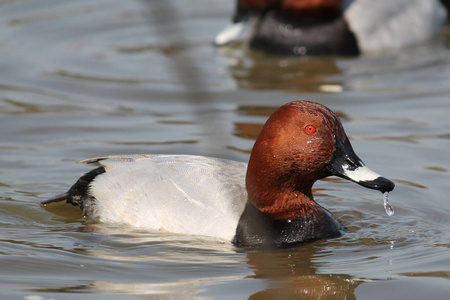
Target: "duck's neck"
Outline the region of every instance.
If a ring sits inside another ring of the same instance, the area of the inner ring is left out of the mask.
[[[249,201],[238,223],[233,243],[239,245],[287,245],[327,238],[340,236],[344,230],[337,219],[328,211],[313,200],[311,188],[315,180],[308,176],[299,176],[300,172],[280,172],[289,169],[276,161],[267,160],[263,163],[253,164],[255,162],[250,160],[247,172],[246,182]]]
[[[275,220],[290,219],[298,217],[304,217],[317,212],[321,207],[314,201],[311,189],[315,180],[312,176],[306,176],[300,171],[292,167],[292,162],[285,159],[267,153],[276,153],[270,149],[271,145],[258,143],[258,140],[254,146],[247,170],[246,179],[246,184],[249,200],[258,210]]]
[[[275,188],[274,185],[268,185],[265,189],[261,190],[249,188],[249,201],[261,212],[275,220],[292,219],[309,216],[316,213],[323,208],[314,201],[310,187],[303,190],[309,190],[306,192],[294,188],[282,189],[280,190]]]

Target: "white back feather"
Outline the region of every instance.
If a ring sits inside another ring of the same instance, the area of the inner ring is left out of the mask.
[[[186,155],[132,155],[128,156],[114,156],[103,158],[98,158],[82,161],[90,163],[98,163],[106,168],[106,172],[97,176],[90,186],[90,191],[96,199],[96,213],[102,222],[121,223],[137,227],[154,230],[164,230],[177,233],[211,236],[229,240],[233,238],[240,217],[247,201],[247,193],[245,187],[246,164],[228,160]]]
[[[356,0],[351,3],[345,13],[345,18],[350,27],[357,37],[359,46],[362,52],[372,52],[384,49],[398,49],[402,47],[422,42],[432,37],[445,23],[447,16],[446,12],[439,0],[398,0],[394,1],[390,0]]]

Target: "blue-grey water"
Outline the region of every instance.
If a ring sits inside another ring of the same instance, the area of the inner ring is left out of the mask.
[[[10,0],[0,2],[0,299],[48,299],[447,299],[450,292],[450,32],[448,28],[431,41],[397,52],[389,52],[356,58],[322,57],[287,58],[270,56],[238,46],[219,49],[212,46],[212,39],[227,23],[233,9],[233,1],[174,0],[170,1],[95,1]],[[203,238],[100,225],[83,225],[79,209],[61,203],[41,208],[39,202],[64,191],[91,167],[74,163],[82,159],[106,155],[142,153],[171,153],[196,154],[247,161],[254,140],[267,117],[280,105],[297,98],[317,101],[338,112],[357,153],[371,169],[395,181],[396,189],[388,196],[396,214],[389,218],[384,211],[382,194],[336,178],[319,181],[315,187],[316,200],[336,214],[350,230],[343,238],[319,241],[302,247],[272,250],[247,250]]]

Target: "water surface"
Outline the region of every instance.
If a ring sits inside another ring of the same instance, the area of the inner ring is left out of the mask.
[[[448,29],[431,41],[402,51],[355,58],[324,57],[308,58],[273,57],[237,46],[223,49],[212,47],[212,39],[227,23],[233,7],[225,1],[168,1],[11,1],[0,3],[0,261],[0,295],[6,299],[340,299],[447,299],[450,292],[450,205],[449,201],[450,97],[450,37]],[[319,181],[315,187],[316,200],[336,214],[349,229],[348,234],[338,239],[320,241],[301,247],[273,250],[242,249],[214,240],[100,225],[82,225],[80,211],[63,203],[42,208],[39,202],[66,190],[89,166],[75,164],[77,160],[104,155],[143,153],[171,153],[196,154],[247,161],[253,142],[266,119],[280,104],[297,99],[319,101],[338,113],[357,153],[371,169],[395,181],[396,189],[388,195],[396,214],[389,218],[384,211],[382,194],[336,178]]]

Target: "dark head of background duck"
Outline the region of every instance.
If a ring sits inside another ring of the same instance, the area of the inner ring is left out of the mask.
[[[318,19],[330,19],[335,18],[341,14],[342,8],[342,1],[338,0],[321,0],[311,1],[279,0],[237,0],[235,12],[233,18],[233,22],[239,22],[245,20],[252,14],[263,14],[269,11],[276,11],[295,17],[302,17]]]

